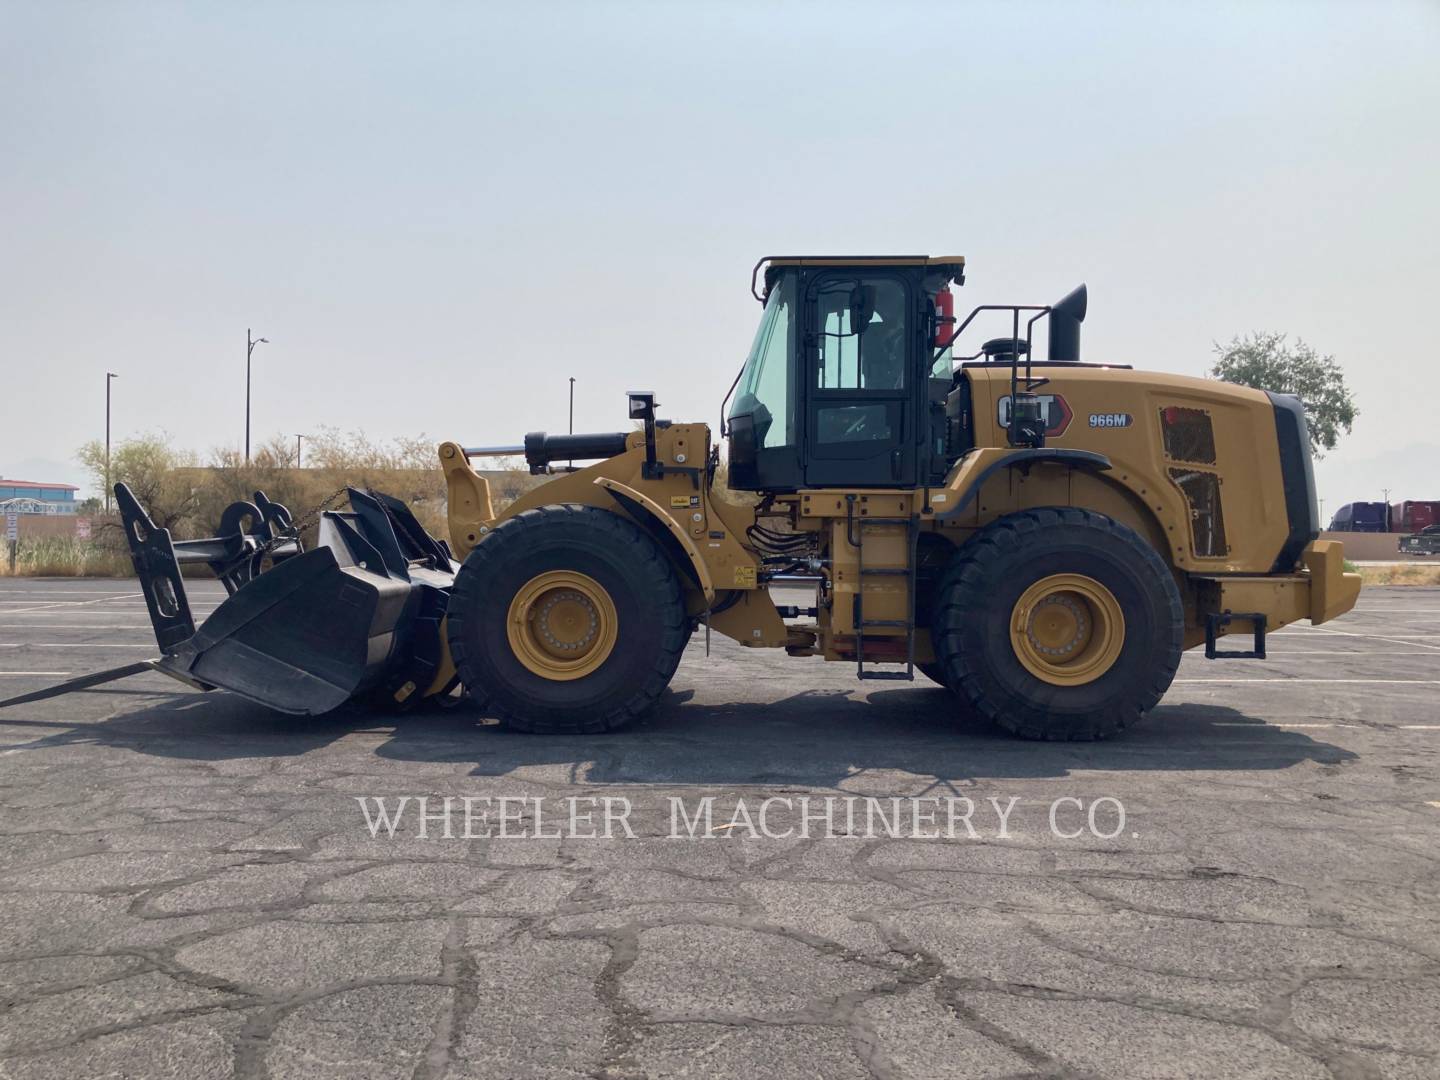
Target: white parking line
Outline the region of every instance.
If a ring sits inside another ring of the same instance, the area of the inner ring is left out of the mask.
[[[0,605],[34,605],[18,611],[12,611],[5,613],[12,615],[36,612],[53,612],[56,607],[82,607],[105,603],[111,600],[119,600],[137,598],[143,598],[143,593],[131,593],[129,594],[115,594],[94,600],[82,601],[59,601],[45,602],[19,601],[6,601],[0,600]]]
[[[42,642],[31,642],[29,643],[0,643],[0,648],[119,648],[144,649],[153,647],[146,644],[116,643],[64,643]]]
[[[114,592],[91,590],[64,590],[43,592],[33,591],[29,592],[21,591],[0,590],[0,597],[23,597],[28,599],[19,602],[35,602],[49,598],[61,599],[67,597],[85,596],[100,597],[126,596],[131,594],[127,592]]]
[[[1415,647],[1440,651],[1440,645],[1435,646],[1427,645],[1414,640],[1412,635],[1410,640],[1404,640],[1398,637],[1393,637],[1370,634],[1365,634],[1335,630],[1324,627],[1303,627],[1302,629],[1317,633],[1351,637],[1409,645]],[[1436,635],[1424,635],[1429,638]]]
[[[137,630],[152,629],[148,624],[77,624],[55,623],[29,623],[27,624],[0,624],[0,629],[24,629],[28,630],[41,628],[50,629],[97,630]]]
[[[1440,730],[1440,725],[1428,724],[1408,724],[1406,725],[1398,725],[1399,728],[1411,730]]]
[[[1440,687],[1440,678],[1176,678],[1175,683],[1330,683],[1334,685],[1341,685],[1355,683],[1378,683],[1392,685],[1399,687]]]
[[[1267,722],[1215,722],[1212,726],[1233,727],[1248,727],[1252,728],[1269,727],[1281,727],[1286,728],[1309,729],[1341,727],[1358,727],[1362,725],[1348,724],[1320,723],[1289,723],[1277,721],[1269,721]]]
[[[1382,650],[1293,651],[1267,651],[1267,660],[1292,659],[1318,657],[1374,656],[1379,655],[1394,657],[1423,657],[1431,654],[1427,652],[1404,652],[1388,649]],[[1202,660],[1206,658],[1202,652],[1191,651],[1182,654],[1182,659]]]
[[[1382,638],[1376,638],[1376,640],[1397,641],[1403,644],[1411,644],[1419,648],[1434,648],[1420,643],[1424,641],[1440,641],[1440,634],[1430,633],[1409,634],[1405,633],[1392,634]],[[1349,636],[1364,637],[1374,637],[1374,635],[1353,634]],[[1311,630],[1320,628],[1307,628]],[[1330,632],[1339,633],[1334,631]]]
[[[1272,638],[1279,636],[1306,636],[1311,633],[1318,632],[1338,633],[1343,635],[1347,632],[1334,630],[1329,627],[1318,627],[1303,623],[1292,623],[1279,630],[1272,631],[1267,635]],[[1403,633],[1391,636],[1417,638],[1440,639],[1440,634],[1432,631],[1411,633]],[[1351,633],[1347,636],[1365,637],[1374,635]],[[1402,627],[1402,631],[1411,629]]]
[[[1440,614],[1433,612],[1428,613],[1410,612],[1400,612],[1375,611],[1363,613],[1367,615],[1371,615],[1381,619],[1388,619],[1394,615],[1407,614],[1406,622],[1434,622],[1440,619]]]
[[[1417,612],[1423,615],[1433,615],[1440,610],[1440,602],[1430,608],[1397,608],[1397,603],[1410,603],[1411,600],[1394,599],[1394,602],[1385,602],[1385,600],[1371,600],[1367,603],[1358,603],[1350,611],[1392,611]]]
[[[83,612],[39,609],[14,612],[10,611],[0,612],[0,617],[15,617],[33,614],[51,618],[77,617],[82,618],[135,618],[146,614],[146,608],[142,606],[131,609],[90,609]],[[213,612],[218,605],[208,608],[192,606],[191,611],[195,616],[207,615]],[[32,627],[44,625],[38,622],[29,622],[21,624],[6,624],[13,627]],[[81,624],[62,623],[56,625],[76,626]]]
[[[44,604],[50,606],[86,606],[119,599],[143,599],[144,594],[136,591],[131,593],[122,593],[104,594],[96,599],[88,600],[51,600],[47,601],[33,600],[0,600],[0,604],[19,606],[38,604]]]
[[[123,601],[109,604],[104,607],[97,607],[90,603],[56,604],[35,606],[35,610],[57,615],[104,615],[143,612],[148,608],[143,600],[128,598]],[[194,597],[188,598],[192,606],[199,607],[207,606],[214,607],[227,597]],[[11,615],[20,613],[0,608],[0,615]],[[30,611],[30,606],[19,610]]]

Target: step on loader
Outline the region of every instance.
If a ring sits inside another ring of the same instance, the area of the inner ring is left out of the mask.
[[[1166,693],[1186,648],[1216,659],[1263,659],[1267,634],[1294,621],[1324,622],[1353,608],[1360,586],[1337,542],[1322,542],[1304,408],[1294,396],[1079,359],[1088,296],[1083,285],[1053,305],[983,305],[956,319],[953,289],[965,282],[963,257],[784,257],[761,259],[750,282],[763,313],[749,353],[722,407],[723,458],[707,424],[660,420],[652,392],[628,395],[629,432],[529,436],[510,446],[439,446],[448,497],[449,543],[430,537],[400,501],[351,489],[351,511],[321,513],[318,546],[302,551],[296,522],[262,495],[228,510],[217,538],[175,541],[118,485],[124,523],[163,657],[15,699],[29,700],[141,670],[158,670],[204,690],[219,686],[281,711],[315,715],[359,696],[399,706],[465,696],[515,729],[542,732],[598,732],[618,728],[656,704],[694,633],[719,633],[743,645],[853,664],[860,680],[925,678],[943,688],[934,706],[983,716],[1023,738],[1096,739],[1128,729]],[[520,455],[544,482],[499,512],[474,459]],[[180,564],[207,562],[231,594],[197,629],[185,600]],[[961,356],[962,335],[983,316],[1006,331]],[[1047,357],[1034,357],[1036,328],[1046,330]],[[803,591],[804,603],[781,603],[780,588]],[[1232,634],[1245,634],[1249,648],[1221,647]]]

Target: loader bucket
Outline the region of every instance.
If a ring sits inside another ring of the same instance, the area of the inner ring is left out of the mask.
[[[417,602],[411,582],[373,573],[352,563],[343,566],[335,549],[322,546],[286,561],[265,572],[228,599],[193,634],[162,659],[158,669],[192,681],[229,690],[281,712],[312,715],[330,711],[376,683],[393,664],[400,662],[408,645],[407,628]]]
[[[256,492],[255,502],[234,503],[222,516],[222,536],[176,543],[167,530],[157,527],[126,486],[117,483],[115,491],[135,567],[163,656],[157,661],[100,674],[113,678],[154,668],[199,689],[224,688],[277,711],[308,716],[327,712],[366,692],[400,704],[419,699],[434,688],[444,660],[442,622],[457,566],[444,543],[429,536],[402,501],[350,488],[351,512],[324,512],[320,517],[317,547],[305,552],[287,510]],[[231,595],[196,629],[179,566],[195,562],[206,562]],[[24,698],[35,700],[80,687],[64,684]]]

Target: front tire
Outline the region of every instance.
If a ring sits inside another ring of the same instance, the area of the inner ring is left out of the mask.
[[[948,689],[944,665],[938,661],[928,662],[918,662],[914,665],[922,674],[935,683]]]
[[[669,683],[686,643],[688,627],[680,584],[668,561],[653,540],[631,521],[596,507],[568,503],[529,510],[503,522],[474,547],[458,573],[448,609],[449,645],[464,686],[508,726],[525,731],[552,733],[599,732],[616,729],[650,709]]]
[[[1183,609],[1175,579],[1155,550],[1133,530],[1101,514],[1073,508],[1037,508],[1008,515],[984,527],[959,550],[943,578],[932,633],[947,685],[1002,728],[1027,739],[1098,740],[1130,727],[1165,694],[1178,668],[1183,642]]]

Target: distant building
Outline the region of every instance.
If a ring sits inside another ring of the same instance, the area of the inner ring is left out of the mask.
[[[0,504],[16,500],[33,503],[35,507],[27,507],[24,512],[52,514],[75,514],[78,508],[75,499],[76,486],[61,483],[37,482],[0,478]]]

